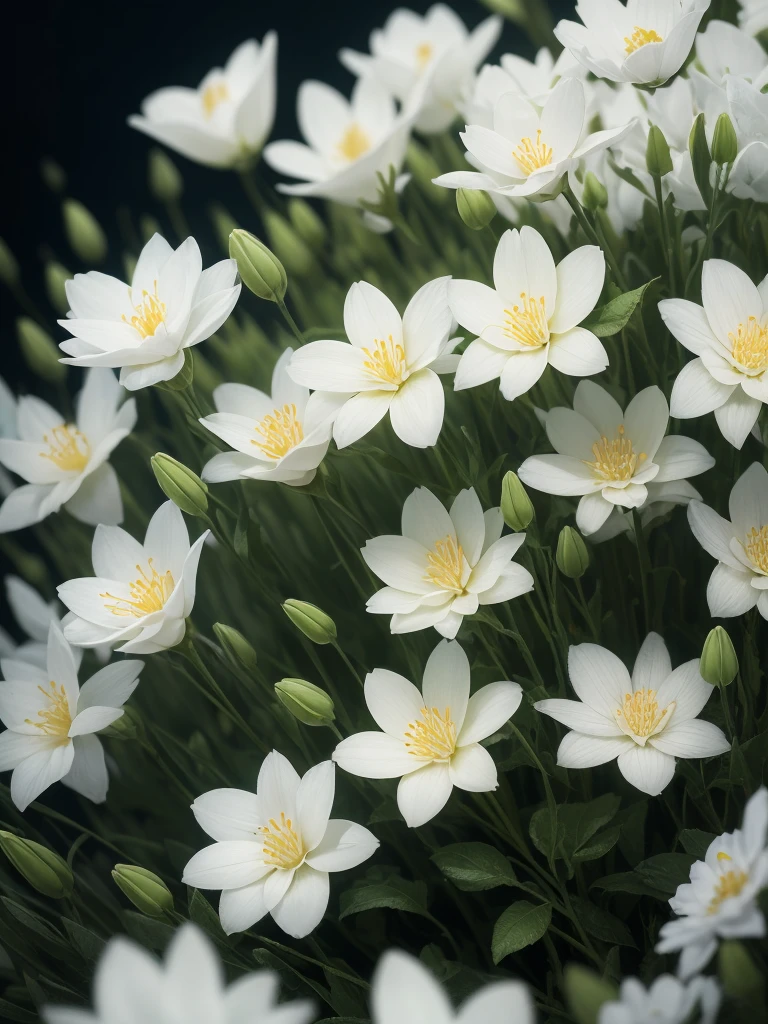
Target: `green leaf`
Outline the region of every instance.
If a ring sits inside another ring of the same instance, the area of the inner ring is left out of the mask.
[[[421,902],[402,890],[389,883],[374,883],[361,885],[341,893],[339,919],[358,913],[377,908],[387,908],[429,917],[426,907],[426,900]]]
[[[642,880],[652,887],[663,892],[673,895],[679,885],[689,881],[690,868],[696,858],[688,854],[678,853],[662,853],[646,860],[637,865],[635,872]]]
[[[591,840],[585,845],[581,847],[574,853],[573,858],[574,862],[584,862],[598,859],[603,856],[613,848],[618,841],[621,831],[620,827],[615,827],[605,831]]]
[[[330,992],[322,985],[310,977],[305,976],[301,971],[295,968],[272,952],[264,948],[253,948],[252,955],[258,964],[277,973],[280,977],[285,987],[292,991],[296,991],[301,986],[307,987],[324,1002],[332,1007]]]
[[[73,945],[84,959],[91,961],[97,960],[106,944],[106,940],[94,932],[73,920],[63,917],[61,921]]]
[[[629,928],[616,916],[598,907],[589,901],[574,895],[571,900],[577,916],[580,923],[589,934],[612,945],[623,945],[637,948]]]
[[[555,856],[561,835],[558,821],[553,823],[549,808],[541,808],[532,815],[529,825],[529,835],[537,849],[549,860]]]
[[[129,935],[140,944],[152,950],[159,952],[163,951],[172,938],[174,933],[173,927],[158,919],[147,917],[139,912],[131,911],[124,911],[122,917]]]
[[[496,922],[492,939],[492,954],[494,963],[498,964],[504,957],[538,941],[546,932],[551,920],[552,909],[550,904],[534,905],[527,901],[517,901],[507,908]]]
[[[714,834],[697,829],[683,829],[680,834],[680,841],[687,854],[692,856],[699,860],[703,860],[710,844],[716,837]]]
[[[592,883],[592,887],[602,889],[606,891],[652,896],[665,902],[668,897],[666,893],[652,887],[633,871],[611,874],[599,879]]]
[[[7,1021],[19,1022],[19,1024],[39,1024],[40,1018],[37,1013],[28,1010],[18,1006],[4,999],[0,998],[0,1019]]]
[[[490,845],[478,842],[468,842],[449,845],[436,852],[431,858],[445,876],[463,891],[482,891],[505,885],[515,885],[516,875],[509,861],[500,851]]]
[[[635,310],[641,305],[646,291],[658,278],[657,277],[638,288],[620,295],[594,310],[580,326],[590,331],[598,337],[607,337],[615,335],[626,326]]]
[[[219,944],[225,946],[229,946],[229,940],[222,928],[218,915],[206,898],[197,889],[193,889],[189,897],[188,910],[190,919],[194,922],[208,935]]]
[[[589,802],[558,806],[558,819],[559,829],[562,833],[561,843],[564,855],[568,860],[578,852],[604,825],[608,824],[619,810],[620,798],[613,794],[607,794]]]
[[[700,112],[695,121],[689,139],[689,146],[692,162],[693,173],[696,184],[707,207],[710,207],[712,199],[712,189],[710,178],[712,159],[706,135],[705,120],[704,114]]]

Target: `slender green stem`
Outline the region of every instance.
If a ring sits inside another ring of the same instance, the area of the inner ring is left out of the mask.
[[[283,299],[276,299],[276,303],[281,313],[295,337],[300,345],[304,345],[304,337],[301,331],[286,305]]]
[[[633,523],[637,545],[644,614],[644,621],[646,633],[651,631],[651,617],[649,587],[649,577],[651,569],[650,560],[646,540],[644,535],[640,513],[635,507],[632,511]]]

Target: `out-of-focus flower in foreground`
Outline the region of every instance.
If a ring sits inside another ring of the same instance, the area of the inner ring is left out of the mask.
[[[0,658],[11,658],[44,667],[46,663],[48,634],[51,623],[60,623],[58,601],[46,602],[30,584],[15,575],[7,575],[5,579],[5,596],[14,619],[27,637],[21,644],[17,644],[5,630],[0,627]],[[75,650],[76,658],[83,652]]]
[[[738,0],[741,8],[738,15],[739,23],[743,29],[753,35],[756,35],[768,28],[768,4],[763,0]]]
[[[618,1000],[612,1000],[601,1005],[596,1024],[646,1024],[650,1021],[657,1021],[661,1024],[687,1024],[693,1019],[699,1024],[714,1024],[722,999],[720,987],[716,979],[709,977],[696,977],[686,984],[673,976],[668,974],[657,977],[647,989],[639,979],[633,977],[624,979],[620,987]],[[697,1009],[699,1016],[692,1016]]]

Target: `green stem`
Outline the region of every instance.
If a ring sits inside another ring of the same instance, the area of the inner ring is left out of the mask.
[[[651,569],[649,553],[643,531],[640,513],[637,508],[633,508],[632,513],[635,535],[637,544],[639,568],[644,612],[644,620],[646,633],[651,631],[651,618],[649,588],[649,576]]]
[[[280,311],[292,332],[300,345],[304,346],[304,338],[302,333],[296,322],[287,307],[283,299],[277,298],[276,303]]]

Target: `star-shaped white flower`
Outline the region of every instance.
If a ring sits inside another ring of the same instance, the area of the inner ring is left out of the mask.
[[[766,5],[765,0],[738,0],[741,9],[740,10],[738,16],[739,23],[745,31],[753,35],[757,35],[768,27],[768,5]]]
[[[722,998],[720,986],[715,978],[696,977],[686,984],[668,973],[657,977],[647,989],[639,979],[633,977],[624,979],[620,986],[618,999],[603,1003],[598,1014],[597,1024],[646,1024],[650,1021],[655,1021],[659,1024],[686,1024],[693,1019],[699,1024],[714,1024],[719,1011]],[[694,1018],[694,1010],[699,1012]]]

